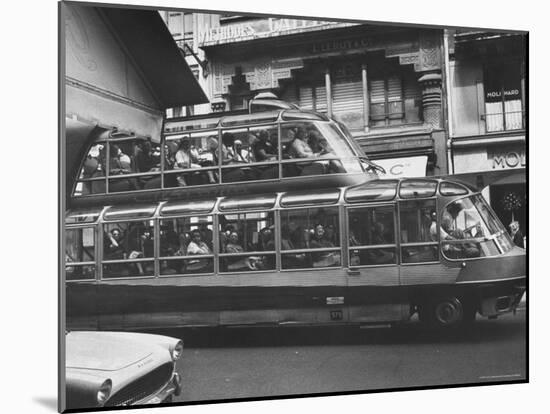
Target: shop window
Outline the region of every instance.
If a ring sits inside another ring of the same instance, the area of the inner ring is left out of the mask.
[[[165,219],[160,221],[160,274],[164,275],[209,273],[213,272],[213,227],[212,216],[198,216],[181,218]]]
[[[436,203],[435,200],[420,200],[416,201],[399,202],[400,215],[401,263],[417,263],[438,261],[438,252],[437,243],[439,239],[437,228]]]
[[[515,130],[523,128],[523,112],[521,86],[521,79],[520,66],[517,64],[499,64],[487,66],[485,72],[484,86],[485,96],[485,119],[487,132],[495,132],[507,130]]]
[[[227,214],[219,216],[220,254],[220,272],[235,272],[250,271],[271,270],[275,268],[275,237],[274,216],[272,212],[252,212],[241,214]]]
[[[67,229],[65,233],[65,259],[66,281],[77,280],[95,279],[95,243],[94,228],[89,227],[83,228]]]
[[[394,219],[394,205],[389,206],[367,207],[350,209],[348,213],[349,255],[350,266],[371,265],[397,264],[397,255]]]
[[[124,222],[117,223],[105,224],[103,228],[103,278],[132,277],[154,276],[154,220],[146,221]]]
[[[332,267],[341,265],[338,207],[332,208],[313,208],[281,211],[281,232],[282,268],[287,269]]]
[[[369,82],[370,110],[370,126],[386,126],[407,123],[419,122],[421,120],[420,115],[421,97],[420,88],[415,78],[412,74],[405,73],[396,75],[388,75],[384,77],[374,77]]]

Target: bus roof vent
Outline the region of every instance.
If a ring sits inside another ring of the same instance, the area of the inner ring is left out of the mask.
[[[417,198],[430,197],[435,195],[437,188],[437,181],[433,180],[421,179],[408,179],[402,181],[400,186],[399,195],[402,198]]]
[[[352,203],[370,201],[385,201],[392,200],[396,197],[398,181],[396,180],[375,180],[349,188],[345,194],[345,200]]]
[[[219,209],[223,211],[236,210],[266,209],[270,209],[274,207],[276,199],[276,194],[268,194],[266,195],[249,196],[233,197],[229,197],[224,199],[220,202]]]
[[[212,200],[188,201],[176,201],[168,202],[161,207],[160,214],[162,216],[176,215],[185,214],[208,213],[212,211],[214,207],[216,200],[212,198]]]
[[[315,191],[288,192],[283,195],[280,202],[281,206],[288,207],[306,205],[323,205],[334,204],[339,200],[340,190],[334,189],[335,190]]]

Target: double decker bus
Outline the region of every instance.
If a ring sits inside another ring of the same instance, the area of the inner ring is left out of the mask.
[[[336,122],[320,114],[294,109],[280,109],[248,114],[210,116],[172,122],[158,139],[137,136],[113,129],[97,128],[90,135],[74,174],[65,225],[66,318],[68,329],[143,329],[165,327],[349,325],[389,324],[407,321],[416,313],[425,322],[446,327],[474,320],[477,314],[491,318],[515,310],[526,287],[525,250],[515,247],[505,229],[477,189],[466,184],[443,178],[379,179],[380,167],[367,159],[357,145]]]

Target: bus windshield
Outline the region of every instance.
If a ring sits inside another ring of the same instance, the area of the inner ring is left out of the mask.
[[[459,259],[492,256],[508,252],[513,245],[506,231],[482,196],[478,194],[454,201],[447,206],[442,213],[440,228],[440,236],[444,255],[451,259]]]

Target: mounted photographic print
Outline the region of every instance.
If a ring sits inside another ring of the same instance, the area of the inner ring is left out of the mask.
[[[527,32],[421,26],[289,16],[142,7],[66,1],[60,3],[60,284],[60,411],[97,410],[131,406],[174,405],[461,386],[527,382],[526,260],[527,230],[526,135]]]

